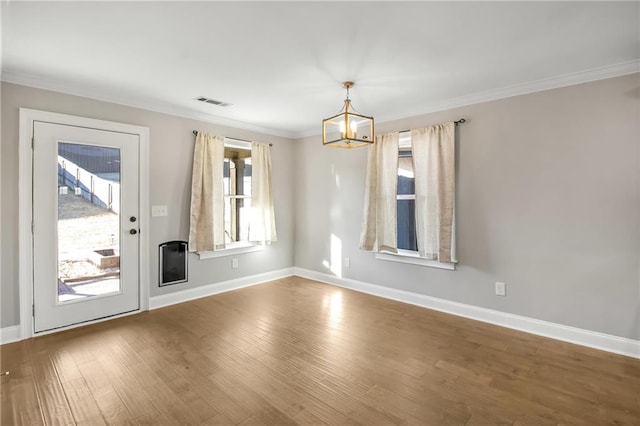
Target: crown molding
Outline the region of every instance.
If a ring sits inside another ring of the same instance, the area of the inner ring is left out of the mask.
[[[29,74],[15,72],[3,69],[1,79],[4,82],[57,92],[70,95],[88,98],[99,101],[107,102],[121,105],[200,121],[274,136],[293,138],[295,134],[289,131],[271,128],[209,114],[160,102],[155,102],[138,98],[117,96],[99,91],[73,85],[68,83]]]
[[[225,118],[163,103],[135,98],[121,97],[41,77],[7,70],[3,70],[1,78],[5,82],[68,94],[181,117],[244,130],[276,136],[296,139],[320,135],[316,129],[299,132],[270,128],[249,123]],[[470,105],[559,88],[640,72],[640,59],[626,62],[604,66],[506,87],[485,91],[432,103],[420,111],[410,115],[413,117]],[[406,118],[408,116],[383,116],[376,119],[379,124]]]
[[[626,62],[604,66],[534,81],[476,93],[432,103],[419,112],[410,116],[384,116],[376,118],[376,123],[385,123],[410,117],[414,117],[431,113],[487,102],[559,88],[636,73],[640,72],[640,59]],[[294,133],[294,138],[301,138],[315,136],[321,134],[315,130]]]

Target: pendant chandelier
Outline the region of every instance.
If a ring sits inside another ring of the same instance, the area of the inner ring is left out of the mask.
[[[343,108],[337,115],[323,120],[322,127],[322,141],[325,146],[344,148],[353,148],[368,145],[374,143],[374,121],[373,117],[365,116],[358,113],[352,108],[349,95],[349,91],[355,84],[350,81],[345,81],[342,86],[346,89],[346,97]]]

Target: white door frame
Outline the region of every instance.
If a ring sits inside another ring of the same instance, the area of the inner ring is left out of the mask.
[[[32,208],[33,181],[32,148],[34,121],[40,121],[133,134],[139,136],[139,183],[140,187],[139,198],[139,223],[140,235],[139,276],[140,306],[138,311],[130,312],[121,316],[129,315],[149,309],[149,163],[149,128],[145,127],[30,109],[20,108],[19,143],[19,171],[18,182],[19,202],[18,206],[19,224],[18,233],[19,241],[19,287],[20,309],[20,340],[24,339],[106,320],[100,319],[57,329],[46,332],[35,333],[33,317],[33,259]]]

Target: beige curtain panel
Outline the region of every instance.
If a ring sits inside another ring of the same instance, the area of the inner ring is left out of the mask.
[[[193,161],[190,219],[189,250],[195,252],[215,251],[225,247],[224,229],[223,178],[224,156],[224,137],[198,132],[196,138]]]
[[[252,176],[252,197],[251,195],[252,210],[251,219],[249,227],[249,241],[263,244],[277,241],[273,198],[272,191],[272,171],[270,149],[269,144],[257,143],[252,143],[251,148]]]
[[[369,251],[379,251],[384,250],[397,253],[397,210],[396,206],[397,190],[398,150],[399,132],[375,135],[375,143],[368,148],[368,160],[365,187],[365,201],[362,230],[360,240],[360,248]]]
[[[444,262],[456,262],[455,242],[455,122],[449,122],[411,131],[412,151],[415,177],[416,209],[416,225],[417,241],[419,256],[428,259]]]

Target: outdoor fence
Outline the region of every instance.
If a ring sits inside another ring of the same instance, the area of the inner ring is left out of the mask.
[[[120,184],[100,177],[91,173],[72,162],[58,155],[58,188],[69,187],[76,195],[81,196],[92,203],[98,206],[112,211],[115,213],[120,213]]]

